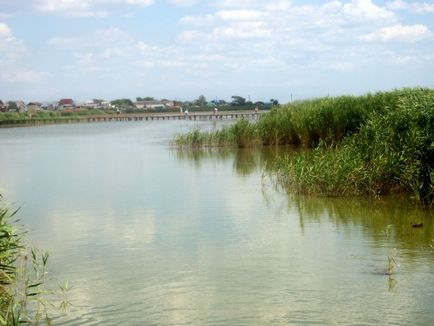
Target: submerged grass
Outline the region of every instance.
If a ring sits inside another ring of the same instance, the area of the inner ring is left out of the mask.
[[[226,146],[243,147],[262,145],[295,145],[308,149],[276,161],[269,167],[291,190],[299,193],[332,196],[359,195],[378,196],[394,194],[414,195],[424,206],[433,207],[434,191],[434,89],[413,88],[358,96],[329,97],[293,103],[273,110],[253,123],[243,119],[222,130],[208,133],[203,133],[198,130],[179,136],[175,139],[175,144],[182,147]]]

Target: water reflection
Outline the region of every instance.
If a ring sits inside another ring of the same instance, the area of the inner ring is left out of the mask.
[[[419,251],[415,249],[428,248],[432,240],[434,232],[434,216],[433,211],[422,209],[408,200],[401,198],[387,198],[380,200],[376,199],[358,198],[312,198],[297,196],[292,197],[291,204],[297,207],[298,214],[300,221],[300,226],[302,231],[306,222],[325,223],[332,223],[338,228],[348,229],[352,226],[361,226],[366,234],[370,236],[377,246],[383,244],[386,240],[395,245],[404,244],[408,250],[406,254],[415,255]],[[423,227],[417,228],[413,227],[414,223],[423,224]]]
[[[390,244],[398,245],[405,243],[408,250],[405,254],[416,255],[418,248],[429,248],[432,243],[434,235],[434,211],[422,209],[409,199],[403,198],[385,198],[381,199],[357,198],[340,198],[312,197],[289,195],[287,203],[289,211],[295,206],[299,220],[299,224],[302,232],[306,223],[332,223],[339,229],[347,230],[354,226],[361,226],[366,234],[370,236],[377,245],[383,244],[386,237]],[[233,170],[241,177],[255,173],[262,174],[276,158],[293,153],[293,148],[287,147],[268,147],[264,148],[237,149],[213,148],[194,150],[175,150],[177,160],[191,163],[196,169],[200,169],[205,162],[216,161],[228,162],[233,166]],[[262,194],[266,202],[270,202],[277,191],[282,193],[286,190],[275,181],[267,178],[267,182],[262,184]]]
[[[293,148],[289,147],[266,147],[264,148],[247,148],[243,149],[223,148],[185,149],[176,149],[174,150],[176,158],[180,161],[185,161],[193,164],[194,168],[200,168],[204,162],[215,161],[229,161],[233,162],[234,171],[238,174],[242,176],[248,175],[258,171],[262,171],[265,167],[274,162],[277,158],[293,152]]]
[[[177,125],[179,121],[159,123],[104,124],[72,126],[52,126],[39,132],[36,141],[33,129],[16,130],[10,136],[0,135],[0,179],[12,200],[26,203],[21,212],[32,229],[30,234],[36,245],[50,252],[50,274],[71,282],[73,287],[70,296],[73,306],[69,315],[56,317],[56,325],[178,325],[182,324],[239,325],[265,324],[284,325],[314,324],[431,325],[434,287],[432,236],[433,232],[432,215],[400,200],[374,201],[363,199],[305,197],[288,195],[262,174],[267,165],[280,155],[286,154],[291,149],[277,148],[234,150],[179,151],[166,149],[172,133],[190,125]],[[397,248],[396,260],[399,265],[389,279],[385,272],[392,248]],[[422,228],[412,228],[412,223],[424,223]],[[65,147],[64,128],[69,130]]]

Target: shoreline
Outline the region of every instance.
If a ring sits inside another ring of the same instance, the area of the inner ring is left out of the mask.
[[[104,122],[119,121],[142,121],[165,120],[223,120],[243,118],[248,118],[253,119],[268,111],[263,110],[258,112],[251,110],[229,110],[225,111],[221,111],[216,113],[207,111],[195,111],[187,113],[187,114],[179,112],[160,112],[138,113],[106,114],[81,115],[65,116],[55,116],[40,118],[41,117],[34,118],[20,119],[0,120],[0,128],[29,127],[42,125],[59,124]]]

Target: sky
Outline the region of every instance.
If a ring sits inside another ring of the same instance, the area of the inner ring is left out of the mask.
[[[109,100],[150,96],[161,99],[193,100],[203,94],[207,99],[230,99],[232,95],[242,96],[253,101],[275,98],[282,103],[292,100],[330,95],[359,94],[405,87],[434,87],[434,1],[381,0],[329,0],[323,1],[267,0],[0,0],[0,100],[46,101],[72,97],[77,101],[98,98]]]

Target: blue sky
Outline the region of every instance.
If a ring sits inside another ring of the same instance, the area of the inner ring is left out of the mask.
[[[234,94],[255,100],[277,98],[282,102],[289,101],[292,93],[294,99],[343,94],[355,94],[413,86],[434,87],[434,1],[376,0],[306,1],[268,0],[0,0],[0,100],[45,101],[68,97],[76,100],[130,98],[147,96],[183,100],[194,99],[203,94],[208,99],[228,99]]]

